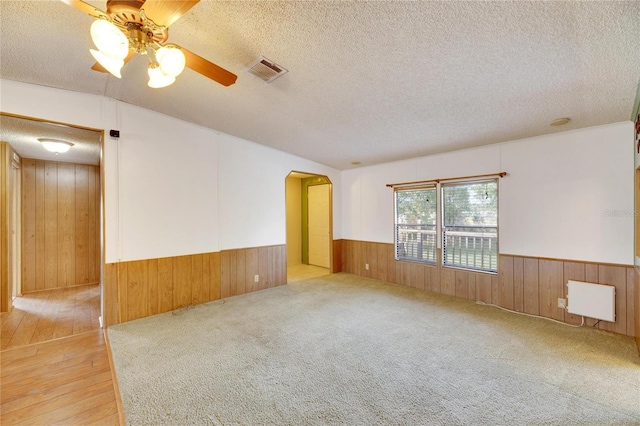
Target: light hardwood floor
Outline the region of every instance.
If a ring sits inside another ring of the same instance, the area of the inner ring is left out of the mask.
[[[92,424],[107,425],[118,425],[119,421],[111,369],[104,338],[101,329],[69,337],[7,350],[0,352],[1,360],[0,424],[5,425],[88,425]]]
[[[2,350],[0,354],[0,425],[55,425],[119,425],[119,421],[112,372],[104,337],[98,321],[100,298],[98,285],[90,285],[32,293],[15,299],[13,312],[1,316]]]
[[[295,265],[289,265],[287,268],[287,283],[290,283],[303,280],[317,277],[330,274],[330,269],[317,266],[313,265],[303,264],[299,264]]]
[[[14,300],[14,308],[11,312],[0,314],[1,332],[1,340],[0,349],[3,350],[63,337],[79,334],[99,329],[100,301],[100,289],[98,285],[86,285],[29,293]]]

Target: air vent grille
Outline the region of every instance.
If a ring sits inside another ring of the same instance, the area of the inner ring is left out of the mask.
[[[256,76],[269,83],[288,72],[288,70],[268,59],[263,57],[260,57],[249,67],[248,72]]]

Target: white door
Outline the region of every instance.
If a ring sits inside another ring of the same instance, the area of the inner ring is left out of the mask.
[[[330,235],[329,228],[329,204],[330,190],[329,184],[308,186],[308,232],[309,236],[308,241],[308,252],[309,264],[328,268],[330,267],[329,254]]]

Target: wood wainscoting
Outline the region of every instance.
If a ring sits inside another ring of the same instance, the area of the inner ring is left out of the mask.
[[[343,240],[332,240],[332,254],[331,273],[337,273],[343,271],[342,261],[342,257]]]
[[[601,321],[597,328],[635,337],[638,327],[635,303],[637,288],[634,284],[634,267],[629,266],[505,255],[500,255],[498,274],[479,273],[441,266],[394,260],[394,244],[344,240],[333,242],[341,245],[342,259],[342,271],[381,280],[476,301],[494,304],[512,310],[554,319],[573,324],[579,324],[582,318],[568,314],[564,309],[557,307],[557,298],[567,298],[566,280],[576,280],[616,286],[616,323]],[[595,321],[587,318],[586,325],[593,325]],[[369,271],[364,267],[369,264]]]
[[[223,251],[165,258],[141,260],[106,264],[104,274],[104,312],[103,323],[105,327],[124,322],[193,305],[286,284],[286,245],[270,246],[228,250]],[[254,280],[255,274],[259,276],[258,283]]]
[[[286,245],[275,245],[262,247],[225,250],[220,253],[221,258],[220,265],[221,294],[222,298],[243,294],[282,285],[287,283],[286,262]],[[258,282],[254,279],[257,274]]]
[[[95,283],[100,282],[100,171],[99,166],[66,163],[28,159],[23,159],[21,168],[22,184],[22,261],[21,287],[22,293],[48,289]]]

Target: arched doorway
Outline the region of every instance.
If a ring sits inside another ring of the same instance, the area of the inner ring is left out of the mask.
[[[287,236],[287,270],[288,282],[329,274],[332,266],[332,184],[327,176],[295,171],[292,171],[287,177],[285,183],[286,192]]]

